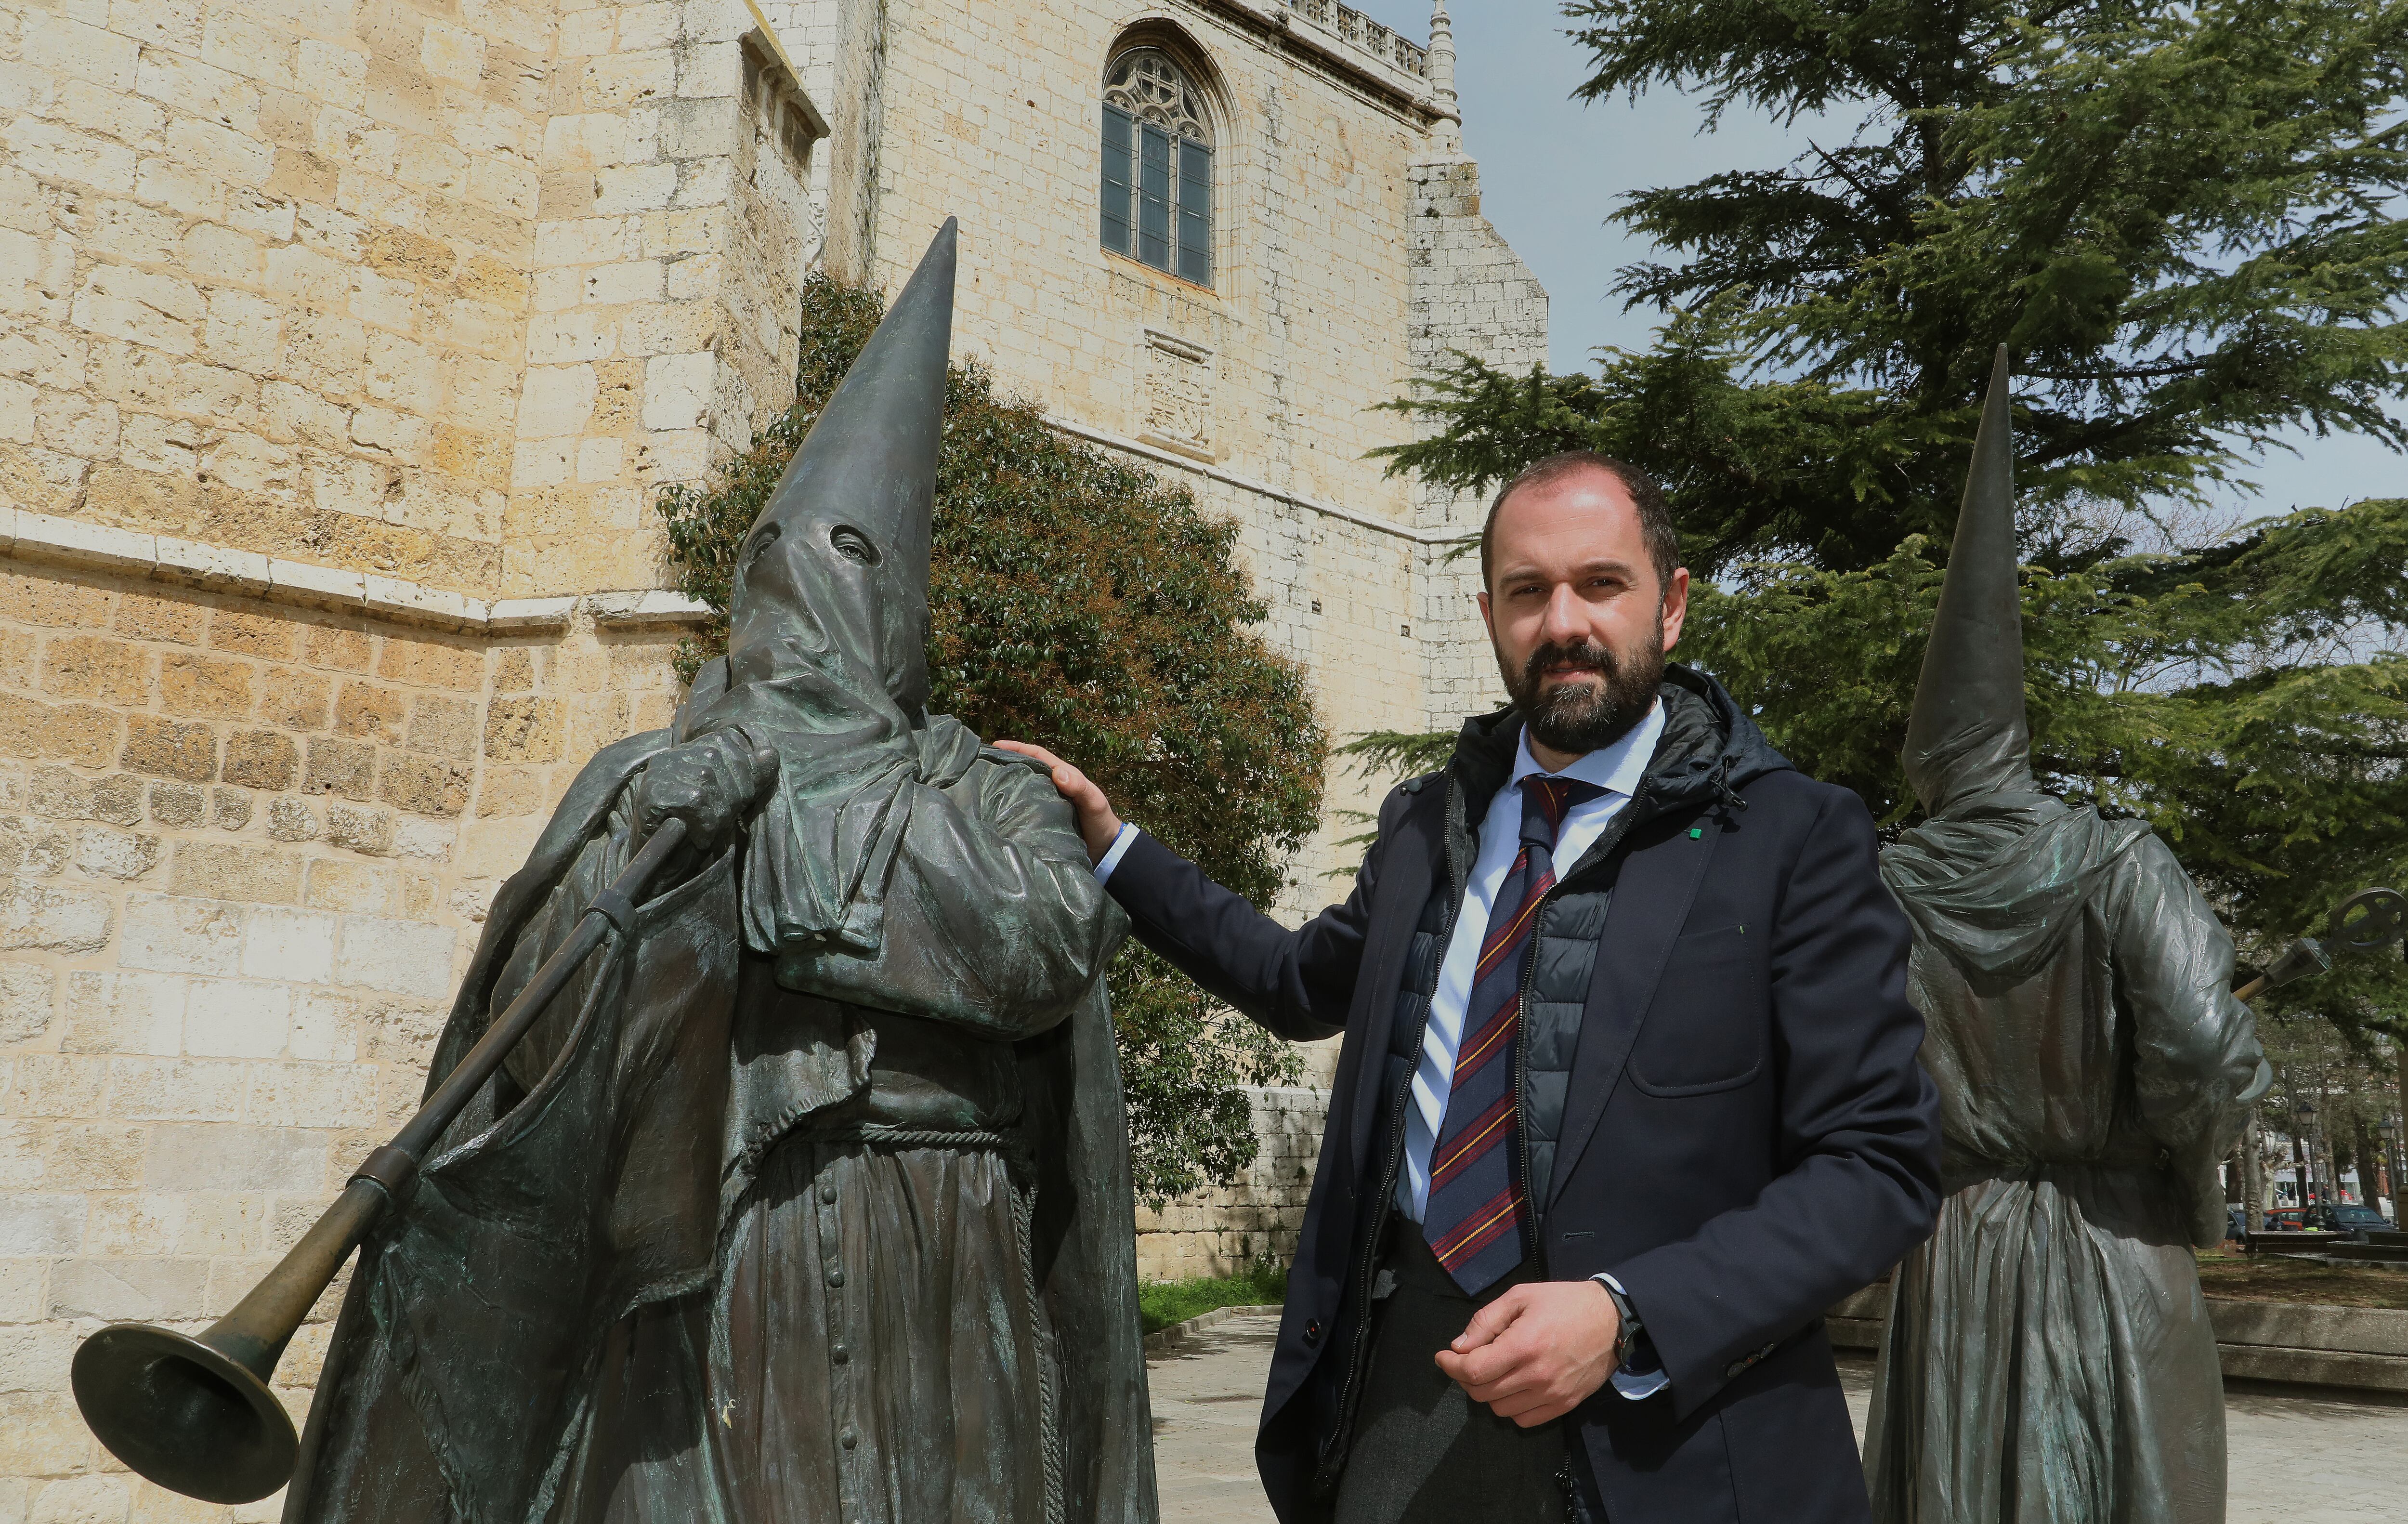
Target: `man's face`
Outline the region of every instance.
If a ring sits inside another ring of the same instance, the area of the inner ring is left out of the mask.
[[[1533,750],[1575,755],[1610,744],[1645,716],[1684,620],[1688,572],[1678,568],[1661,588],[1647,553],[1637,510],[1620,481],[1602,469],[1586,468],[1518,489],[1497,513],[1490,548],[1490,582],[1479,600],[1509,693],[1528,720]]]

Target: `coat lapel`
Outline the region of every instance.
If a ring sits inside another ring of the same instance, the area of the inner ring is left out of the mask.
[[[1358,978],[1355,1019],[1350,1022],[1346,1041],[1352,1049],[1353,1091],[1347,1121],[1354,1165],[1359,1170],[1383,1100],[1382,1085],[1402,976],[1402,962],[1444,855],[1444,788],[1426,789],[1402,820],[1396,841],[1386,853],[1371,906],[1369,938]]]
[[[1555,1201],[1598,1125],[1617,1084],[1722,831],[1718,818],[1702,819],[1702,834],[1695,837],[1678,818],[1669,838],[1633,850],[1625,860],[1611,897],[1569,1083],[1565,1121],[1542,1208]]]

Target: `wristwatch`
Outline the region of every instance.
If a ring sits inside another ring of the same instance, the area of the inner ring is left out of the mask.
[[[1642,1324],[1627,1295],[1604,1273],[1593,1277],[1612,1299],[1618,1314],[1619,1323],[1614,1347],[1614,1354],[1617,1369],[1627,1366],[1633,1347],[1642,1332]]]

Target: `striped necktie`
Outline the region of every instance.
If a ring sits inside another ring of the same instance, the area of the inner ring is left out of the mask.
[[[1516,1058],[1526,956],[1541,901],[1556,884],[1552,854],[1560,824],[1570,806],[1606,792],[1596,784],[1534,772],[1519,781],[1523,796],[1519,853],[1497,894],[1476,967],[1444,1116],[1432,1153],[1424,1232],[1436,1257],[1467,1294],[1478,1295],[1523,1260],[1528,1207],[1518,1146]]]

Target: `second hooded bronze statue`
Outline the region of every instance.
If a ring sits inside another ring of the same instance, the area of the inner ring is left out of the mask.
[[[2010,379],[2003,347],[1996,363],[1901,760],[1928,817],[1883,854],[1882,873],[1914,925],[1909,991],[1928,1023],[1922,1058],[1941,1088],[1947,1196],[1934,1234],[1898,1269],[1864,1446],[1873,1517],[1881,1524],[2219,1524],[2225,1516],[2226,1456],[2222,1378],[2191,1248],[2221,1240],[2225,1209],[2215,1168],[2269,1080],[2249,1011],[2230,994],[2233,943],[2169,847],[2139,821],[2111,819],[2042,792],[2034,777],[2026,701],[2012,470]]]
[[[932,505],[953,305],[955,228],[949,223],[803,444],[738,554],[728,655],[704,669],[670,728],[614,743],[582,769],[521,871],[500,890],[433,1064],[439,1080],[662,819],[683,818],[699,841],[569,987],[429,1160],[412,1200],[366,1244],[331,1345],[285,1510],[286,1524],[1145,1524],[1156,1516],[1123,1104],[1102,977],[1124,925],[1095,882],[1068,809],[1043,774],[926,709],[926,598]]]

